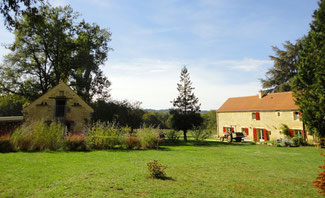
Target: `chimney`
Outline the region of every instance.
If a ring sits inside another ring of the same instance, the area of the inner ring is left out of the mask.
[[[261,99],[265,96],[262,90],[260,90],[258,95],[259,97],[259,99]]]

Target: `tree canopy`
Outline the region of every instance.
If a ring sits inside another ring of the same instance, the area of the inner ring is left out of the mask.
[[[4,0],[0,1],[0,12],[4,17],[5,26],[9,29],[12,30],[13,27],[15,27],[17,18],[19,18],[24,11],[27,11],[31,13],[37,13],[39,4],[44,4],[44,0]]]
[[[177,89],[179,94],[175,100],[171,101],[174,107],[170,112],[172,114],[172,118],[171,122],[174,129],[179,130],[183,130],[184,134],[184,140],[187,141],[187,137],[186,134],[188,130],[192,128],[201,125],[203,120],[200,114],[200,106],[198,98],[194,94],[191,79],[190,81],[189,73],[186,67],[184,66],[181,71],[180,79],[180,83],[177,84]]]
[[[319,9],[315,11],[313,17],[314,19],[310,25],[310,30],[308,34],[304,39],[301,50],[299,54],[298,74],[294,78],[292,82],[293,94],[302,114],[303,121],[307,126],[307,128],[319,137],[325,137],[325,0],[321,0],[319,3]]]
[[[135,129],[140,127],[143,123],[142,118],[145,112],[140,108],[140,102],[130,103],[130,102],[126,100],[122,101],[108,101],[98,100],[93,103],[90,105],[94,108],[93,119],[94,122],[113,122],[121,126],[126,126],[131,127],[131,130]]]
[[[275,53],[275,56],[270,56],[270,58],[274,63],[273,67],[269,69],[266,73],[265,79],[260,79],[263,88],[265,93],[271,93],[278,92],[291,91],[290,79],[296,75],[298,71],[298,66],[299,58],[298,54],[301,48],[301,41],[299,40],[294,44],[289,41],[287,41],[283,44],[284,50],[279,49],[278,47],[274,46],[272,48]]]
[[[89,102],[95,97],[106,100],[109,96],[109,90],[110,82],[104,75],[100,67],[107,59],[107,54],[110,49],[109,44],[111,33],[95,24],[89,24],[83,20],[79,20],[79,14],[74,12],[71,7],[67,6],[54,8],[47,5],[40,7],[37,14],[28,11],[24,12],[21,19],[17,21],[17,25],[14,32],[15,38],[15,42],[7,46],[11,51],[5,58],[4,64],[0,65],[0,94],[8,93],[20,95],[32,100],[47,92],[48,89],[56,85],[62,80],[70,86],[84,99]]]

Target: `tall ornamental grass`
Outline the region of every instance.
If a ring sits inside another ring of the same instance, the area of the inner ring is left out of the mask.
[[[106,149],[112,149],[120,147],[124,144],[124,140],[127,132],[127,130],[124,130],[113,123],[95,123],[92,128],[88,131],[86,140],[92,150],[93,149],[99,150]]]
[[[160,129],[151,127],[147,127],[145,128],[141,128],[137,130],[137,136],[140,142],[141,147],[145,149],[149,149],[156,148],[158,147],[159,139],[159,130]]]
[[[36,151],[48,149],[53,150],[57,149],[62,145],[63,128],[60,123],[53,122],[48,126],[44,121],[40,120],[38,121],[34,121],[30,123],[26,123],[14,131],[10,139],[10,141],[13,146],[15,150],[30,151]]]

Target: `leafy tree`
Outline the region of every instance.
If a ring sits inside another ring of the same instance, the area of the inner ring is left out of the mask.
[[[171,123],[173,128],[177,130],[182,130],[184,134],[184,140],[187,141],[187,131],[193,127],[201,125],[202,121],[203,121],[200,115],[200,106],[198,98],[194,95],[193,91],[192,82],[191,82],[187,68],[184,66],[181,71],[180,79],[180,83],[177,84],[177,89],[179,93],[178,97],[172,101],[172,103],[175,109],[170,110],[172,117]]]
[[[23,96],[28,99],[32,100],[47,92],[48,89],[58,84],[62,80],[74,88],[78,95],[82,96],[88,102],[93,98],[107,99],[109,96],[109,91],[110,81],[104,76],[100,66],[107,60],[107,52],[111,49],[107,46],[111,35],[106,29],[101,29],[97,24],[89,24],[84,21],[76,22],[78,18],[79,14],[74,12],[70,6],[53,8],[48,6],[42,6],[37,14],[32,14],[29,12],[24,13],[21,19],[17,22],[18,26],[14,32],[15,36],[15,42],[7,47],[12,51],[5,58],[5,62],[0,67],[0,93],[10,93]]]
[[[278,47],[274,46],[272,48],[276,55],[274,56],[270,56],[270,58],[274,63],[273,67],[269,69],[266,73],[266,79],[260,79],[263,88],[266,93],[282,92],[287,91],[291,91],[290,79],[296,75],[298,71],[298,66],[299,58],[298,54],[301,49],[301,40],[297,40],[296,44],[292,44],[290,41],[287,41],[283,44],[284,50],[279,49]]]
[[[93,121],[96,122],[100,121],[101,122],[116,122],[118,125],[123,126],[127,126],[131,127],[131,130],[138,128],[143,124],[142,119],[144,112],[140,107],[140,103],[139,102],[133,103],[133,104],[125,100],[123,101],[110,101],[98,100],[94,102],[90,105],[94,108],[93,118]]]
[[[25,11],[27,11],[31,13],[37,13],[38,9],[38,4],[43,4],[44,0],[2,0],[0,3],[0,13],[4,16],[5,20],[5,24],[8,29],[12,30],[12,29],[16,24],[16,19]]]
[[[0,96],[0,116],[21,116],[22,114],[22,109],[24,104],[28,102],[25,98],[21,96],[15,95],[9,94],[11,95]]]
[[[159,112],[147,112],[143,115],[142,119],[144,124],[148,126],[151,126],[155,128],[158,127],[164,129],[168,128],[167,123],[169,117],[169,113]]]
[[[205,113],[201,113],[201,115],[203,119],[202,128],[206,129],[215,130],[217,129],[216,116],[216,111],[214,110],[210,110],[209,112]]]
[[[294,78],[292,82],[293,94],[302,114],[303,121],[309,130],[319,137],[325,137],[325,0],[321,0],[319,3],[319,9],[315,11],[313,17],[314,19],[310,25],[310,30],[308,34],[305,38],[302,44],[302,49],[299,54],[298,74]]]
[[[161,123],[162,124],[158,118],[155,113],[151,112],[146,112],[143,116],[142,118],[143,122],[146,126],[151,126],[155,128],[160,127]]]

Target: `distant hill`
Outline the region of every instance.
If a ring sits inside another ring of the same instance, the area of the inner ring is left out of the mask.
[[[169,109],[162,109],[158,110],[152,109],[144,109],[144,111],[149,112],[153,112],[168,113],[169,111]],[[201,110],[201,113],[206,113],[209,111],[205,110]]]

